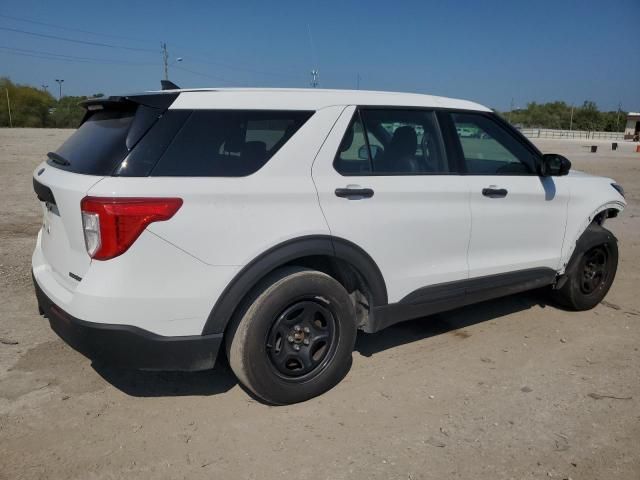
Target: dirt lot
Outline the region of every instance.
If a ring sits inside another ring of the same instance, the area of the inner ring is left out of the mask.
[[[633,153],[630,143],[614,153],[603,142],[597,154],[587,153],[583,142],[545,141],[542,149],[568,154],[578,169],[616,177],[625,187],[631,204],[622,217],[608,224],[620,238],[621,264],[617,279],[605,303],[587,313],[568,313],[545,304],[542,296],[531,294],[515,296],[400,325],[374,335],[359,335],[352,371],[338,387],[319,398],[291,407],[269,407],[253,400],[238,385],[227,368],[192,374],[130,372],[94,365],[59,341],[38,313],[30,282],[30,257],[41,214],[31,186],[31,172],[47,151],[54,149],[71,132],[55,130],[4,129],[0,133],[0,478],[46,478],[79,479],[146,478],[365,479],[522,478],[640,479],[640,154]]]

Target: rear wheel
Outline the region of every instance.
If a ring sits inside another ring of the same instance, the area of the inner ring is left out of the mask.
[[[555,292],[555,298],[563,305],[574,310],[587,310],[593,308],[604,299],[610,288],[616,275],[618,260],[618,250],[616,241],[612,241],[590,248],[578,260],[576,268],[572,271],[563,287]]]
[[[355,312],[352,302],[344,287],[333,278],[321,272],[297,267],[279,269],[259,285],[245,302],[226,336],[227,353],[231,367],[241,383],[260,398],[272,404],[287,404],[303,401],[321,394],[336,385],[348,372],[356,336]]]

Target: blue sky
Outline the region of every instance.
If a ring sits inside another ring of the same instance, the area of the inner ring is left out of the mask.
[[[625,110],[640,111],[640,0],[584,1],[557,0],[553,1],[366,1],[358,2],[323,0],[275,1],[112,1],[70,0],[63,1],[1,0],[0,5],[0,76],[9,76],[13,81],[35,85],[49,84],[49,90],[57,93],[56,78],[64,78],[64,93],[76,95],[97,93],[114,94],[158,88],[162,73],[161,41],[167,41],[170,58],[170,78],[182,87],[223,86],[309,86],[311,68],[318,68],[321,88],[356,88],[359,75],[360,88],[419,92],[471,99],[502,110],[508,109],[513,98],[516,108],[532,101],[562,100],[580,105],[586,99],[594,100],[603,109],[616,109],[619,101]],[[21,33],[16,30],[107,45],[111,47],[77,43]],[[24,22],[9,16],[41,23]]]

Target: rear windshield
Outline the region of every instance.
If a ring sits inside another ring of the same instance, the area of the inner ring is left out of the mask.
[[[250,175],[259,169],[288,141],[313,113],[306,111],[225,110],[194,110],[161,157],[151,172],[151,176],[212,176],[233,177]]]
[[[55,151],[56,155],[56,161],[49,159],[49,165],[76,173],[95,175],[110,175],[125,157],[128,151],[126,142],[127,136],[135,115],[135,110],[122,111],[118,110],[104,110],[93,113],[65,143]]]

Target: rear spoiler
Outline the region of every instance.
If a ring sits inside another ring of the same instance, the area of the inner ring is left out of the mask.
[[[162,111],[166,110],[175,100],[179,96],[179,92],[172,92],[162,93],[155,92],[121,96],[114,96],[95,98],[91,98],[81,102],[78,104],[86,110],[85,114],[80,124],[84,123],[90,115],[94,112],[102,110],[132,110],[141,105]]]

